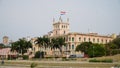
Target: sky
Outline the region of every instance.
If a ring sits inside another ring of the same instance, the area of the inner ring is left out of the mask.
[[[70,32],[77,32],[84,33],[93,32],[98,33],[102,35],[106,35],[114,33],[119,34],[120,32],[120,0],[0,0],[0,42],[2,42],[3,35],[4,36],[8,36],[10,40],[16,41],[17,40],[20,38],[29,36],[31,37],[35,37],[42,36],[52,30],[53,30],[52,26],[53,22],[52,22],[54,17],[57,22],[60,16],[60,11],[65,11],[66,13],[66,14],[61,16],[64,21],[68,18],[69,18],[70,28]]]

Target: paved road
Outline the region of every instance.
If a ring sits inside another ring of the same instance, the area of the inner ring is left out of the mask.
[[[65,67],[61,66],[50,66],[52,67],[48,66],[43,66],[39,67],[35,67],[38,68],[101,68],[101,67],[67,67],[63,66]],[[29,67],[23,67],[17,66],[19,67],[13,66],[0,66],[0,68],[31,68]],[[103,67],[102,68],[106,68],[107,67]],[[111,67],[109,68],[113,68],[115,67]]]
[[[19,67],[15,66],[0,66],[0,68],[31,68],[29,67],[23,67],[17,66]]]

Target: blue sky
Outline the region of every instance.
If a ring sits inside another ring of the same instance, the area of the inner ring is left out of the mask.
[[[70,22],[70,31],[73,32],[77,32],[88,33],[88,28],[90,32],[97,32],[97,33],[105,35],[114,33],[119,34],[120,32],[120,0],[0,0],[0,42],[2,42],[2,38],[6,35],[7,36],[14,41],[20,38],[28,36],[34,37],[41,36],[52,30],[52,19],[55,18],[56,20],[57,21],[60,16],[60,11],[64,11],[68,12],[64,15],[62,16],[63,20],[66,20],[66,18],[69,18]]]

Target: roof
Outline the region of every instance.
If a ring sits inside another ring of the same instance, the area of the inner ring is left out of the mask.
[[[2,48],[4,49],[0,49],[0,55],[6,55],[10,54],[15,55],[17,53],[13,52],[15,53],[11,52],[11,48]]]
[[[4,49],[0,49],[0,55],[5,55],[9,53],[10,49],[11,48],[2,48]]]
[[[105,35],[107,36],[103,35],[99,35],[98,33],[81,33],[75,32],[71,32],[67,34],[70,35],[81,35],[88,36],[101,37],[112,38],[112,37]]]

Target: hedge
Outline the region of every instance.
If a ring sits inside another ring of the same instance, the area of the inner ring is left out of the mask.
[[[114,61],[111,59],[104,59],[102,60],[92,59],[88,61],[91,62],[101,62],[112,63]]]

